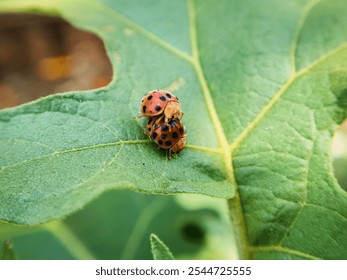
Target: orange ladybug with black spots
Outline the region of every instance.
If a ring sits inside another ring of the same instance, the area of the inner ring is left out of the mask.
[[[159,149],[160,148],[168,150],[169,159],[171,159],[171,153],[178,153],[184,149],[186,144],[187,137],[186,130],[184,126],[179,119],[172,118],[167,122],[165,122],[165,118],[163,114],[158,116],[149,117],[147,123],[146,130],[146,134],[148,134],[153,142],[157,144]]]
[[[147,93],[141,101],[140,107],[140,111],[141,115],[137,117],[139,118],[147,116],[149,117],[154,116],[158,116],[162,114],[165,116],[165,121],[168,122],[171,118],[181,119],[183,115],[178,98],[171,93],[166,91],[160,90],[155,90]]]

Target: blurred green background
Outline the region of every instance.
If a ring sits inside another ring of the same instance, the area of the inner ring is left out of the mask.
[[[169,246],[176,258],[183,259],[228,259],[236,257],[235,253],[234,242],[231,237],[231,230],[227,215],[226,201],[196,195],[164,196],[145,195],[128,191],[108,191],[81,210],[61,221],[54,221],[48,224],[29,227],[4,224],[0,224],[0,240],[11,240],[18,259],[152,259],[149,240],[149,235],[154,232]]]

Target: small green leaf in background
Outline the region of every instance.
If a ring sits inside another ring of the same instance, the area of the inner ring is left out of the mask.
[[[11,241],[7,240],[6,239],[3,243],[1,254],[1,260],[14,260],[16,259],[16,255],[13,248]]]
[[[164,242],[160,240],[158,236],[154,234],[151,234],[150,239],[151,245],[151,249],[153,256],[154,260],[174,260],[174,257],[169,249],[164,243]]]
[[[72,1],[6,0],[0,2],[0,11],[34,11],[47,14],[59,15],[75,26],[95,33],[101,37],[113,66],[114,79],[107,87],[85,92],[73,92],[46,97],[37,101],[0,112],[0,219],[19,224],[34,224],[64,217],[81,208],[98,195],[108,189],[124,189],[155,194],[193,193],[228,199],[230,214],[235,229],[240,258],[267,259],[347,259],[347,196],[333,175],[330,147],[332,136],[347,115],[347,6],[345,0],[264,0],[176,1],[82,0],[77,3]],[[184,114],[183,122],[188,130],[188,145],[178,158],[168,161],[164,152],[158,151],[143,133],[145,120],[137,120],[139,101],[146,92],[157,88],[172,88],[181,101]]]

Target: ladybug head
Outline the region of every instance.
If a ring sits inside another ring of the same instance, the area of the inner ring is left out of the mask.
[[[164,116],[165,114],[166,120],[168,120],[174,118],[176,118],[181,119],[182,115],[180,104],[177,100],[172,100],[167,103],[167,104],[164,111]]]

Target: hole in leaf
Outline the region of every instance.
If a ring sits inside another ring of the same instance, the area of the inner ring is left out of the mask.
[[[185,224],[184,224],[181,230],[182,232],[183,238],[192,243],[201,244],[204,242],[205,238],[205,232],[203,228],[197,224],[193,222],[189,222]]]
[[[332,142],[332,149],[333,165],[335,177],[342,188],[346,191],[347,191],[347,119],[340,127],[336,134],[335,135]]]
[[[50,94],[75,90],[85,90],[98,88],[106,85],[112,80],[112,66],[106,54],[102,41],[95,35],[75,28],[61,18],[48,16],[25,14],[1,14],[0,19],[0,108],[15,106]]]

